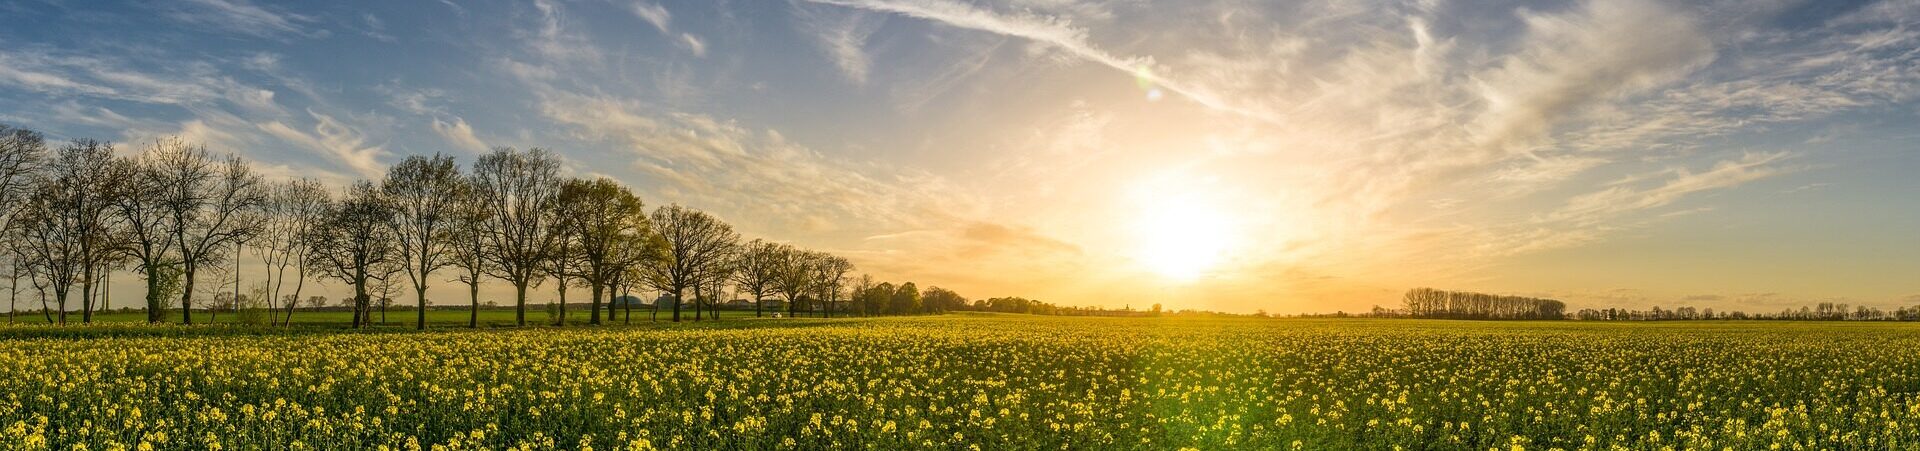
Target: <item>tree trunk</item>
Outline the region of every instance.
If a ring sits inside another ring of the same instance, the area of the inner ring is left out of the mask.
[[[67,316],[68,302],[67,295],[70,288],[57,288],[55,293],[58,310],[58,323],[63,325],[67,323]]]
[[[676,287],[673,300],[672,309],[672,322],[681,322],[681,310],[683,289]]]
[[[566,322],[567,308],[567,301],[566,297],[567,291],[567,284],[565,278],[557,278],[558,293],[559,299],[559,304],[558,317],[555,324],[557,326],[565,326]]]
[[[514,281],[516,292],[516,327],[525,327],[526,307],[526,296],[527,282],[524,280]]]
[[[601,325],[601,301],[604,289],[604,284],[598,281],[590,281],[591,300],[591,312],[589,324],[594,325]]]
[[[94,294],[93,290],[94,286],[93,269],[88,269],[83,271],[82,292],[82,323],[87,325],[91,323]]]
[[[190,262],[183,263],[181,303],[183,310],[182,314],[183,324],[189,325],[193,325],[191,312],[192,308],[191,302],[195,279],[194,278],[196,270],[195,265]]]
[[[286,326],[291,326],[291,316],[301,301],[300,296],[304,286],[304,266],[301,266],[296,272],[296,277],[298,277],[293,295],[293,299],[288,303],[285,319],[282,323]]]
[[[161,297],[159,291],[160,284],[158,267],[149,267],[145,269],[147,292],[145,297],[149,324],[157,324],[164,321],[164,301]]]
[[[43,290],[38,290],[40,299],[41,299],[43,316],[48,324],[52,324],[55,323],[51,308],[48,303],[47,293]]]
[[[242,286],[240,265],[242,261],[241,255],[243,248],[242,243],[236,242],[233,268],[235,277],[234,294],[231,308],[237,323],[239,310],[242,306],[241,299]]]
[[[13,323],[15,320],[15,316],[17,309],[17,283],[19,278],[17,269],[10,273],[9,290],[9,308],[7,313],[8,319],[8,323]]]
[[[471,304],[469,324],[469,328],[478,328],[478,311],[480,304],[478,300],[479,283],[470,283],[470,296]]]
[[[697,283],[693,288],[693,290],[695,299],[693,301],[693,318],[695,322],[702,320],[703,316],[703,307],[706,300],[706,296],[703,296],[703,291]]]
[[[416,288],[417,296],[417,308],[418,312],[416,326],[416,330],[425,330],[426,312],[427,301],[426,300],[426,288],[424,284]]]

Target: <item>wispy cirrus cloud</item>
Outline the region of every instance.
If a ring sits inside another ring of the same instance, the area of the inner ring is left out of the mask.
[[[674,32],[672,12],[660,4],[645,0],[634,0],[627,8],[632,14],[650,25],[663,35],[672,39],[676,46],[698,57],[705,57],[707,52],[706,40],[699,36],[689,32]]]
[[[386,170],[380,159],[389,154],[381,145],[368,143],[369,138],[356,128],[330,115],[308,110],[307,114],[315,121],[309,129],[301,130],[280,121],[271,121],[257,125],[260,130],[272,136],[305,150],[318,153],[324,161],[331,161],[344,166],[360,177],[367,178],[376,178]]]
[[[1749,182],[1777,175],[1787,170],[1776,166],[1777,162],[1787,158],[1789,154],[1782,152],[1748,153],[1736,159],[1717,162],[1707,170],[1698,172],[1682,168],[1672,170],[1673,176],[1658,185],[1641,189],[1618,185],[1572,198],[1565,207],[1544,216],[1544,221],[1566,223],[1574,225],[1592,225],[1618,213],[1656,208],[1669,205],[1691,194],[1734,187]]]
[[[837,8],[822,8],[799,4],[794,4],[793,9],[802,29],[814,37],[820,49],[831,58],[837,68],[855,85],[865,85],[872,65],[872,59],[865,49],[868,39],[879,27],[881,17],[862,11]]]
[[[188,0],[176,3],[167,16],[186,23],[234,32],[262,38],[276,38],[289,36],[320,37],[330,34],[325,30],[310,27],[317,20],[310,16],[275,10],[255,4],[248,0]]]
[[[1270,123],[1278,123],[1280,119],[1272,113],[1241,105],[1184,82],[1159,75],[1153,58],[1120,56],[1099,48],[1090,42],[1084,29],[1076,28],[1064,19],[1026,14],[1002,14],[979,8],[972,5],[944,0],[804,0],[813,3],[882,12],[931,21],[954,27],[976,30],[1029,40],[1059,49],[1076,58],[1135,75],[1211,109]]]

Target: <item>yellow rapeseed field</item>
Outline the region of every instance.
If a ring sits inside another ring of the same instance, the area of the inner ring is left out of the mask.
[[[1920,328],[1913,324],[1763,323],[1507,323],[1450,321],[1098,318],[964,315],[890,319],[742,321],[752,327],[587,328],[399,333],[142,331],[143,325],[88,337],[28,332],[0,342],[0,447],[19,449],[1139,449],[1920,449]]]

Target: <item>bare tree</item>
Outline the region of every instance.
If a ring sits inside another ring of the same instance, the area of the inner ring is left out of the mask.
[[[625,263],[616,274],[615,281],[623,295],[630,295],[630,289],[636,285],[649,287],[653,286],[650,276],[653,263],[669,259],[667,241],[658,233],[654,232],[649,224],[648,228],[643,230],[643,235],[636,240],[627,242],[618,252],[623,255],[622,259]],[[623,322],[630,324],[633,304],[633,298],[623,302]],[[658,298],[650,306],[657,321]]]
[[[742,290],[753,297],[756,317],[763,316],[763,300],[777,292],[776,287],[781,268],[780,253],[784,250],[781,244],[756,239],[742,246],[733,262],[735,267],[731,278]]]
[[[76,282],[82,286],[82,321],[90,322],[94,274],[106,257],[114,252],[108,212],[109,200],[106,184],[113,160],[112,146],[89,140],[77,140],[63,148],[48,164],[33,192],[19,211],[24,241],[46,287],[51,290],[59,309],[59,323],[66,323],[69,290]]]
[[[469,183],[462,193],[461,201],[456,204],[451,224],[452,244],[449,248],[451,261],[459,273],[455,280],[468,286],[470,302],[469,328],[478,328],[479,289],[484,277],[493,272],[488,255],[488,229],[490,209],[475,201],[473,186]]]
[[[812,273],[814,290],[817,294],[816,299],[822,303],[822,316],[830,318],[832,309],[845,284],[847,273],[853,270],[853,265],[845,258],[822,252],[810,252],[807,258],[813,261],[809,266]]]
[[[610,179],[600,178],[593,180],[568,180],[559,193],[556,211],[562,219],[559,223],[571,240],[578,258],[579,273],[590,289],[592,311],[589,324],[601,324],[601,301],[610,294],[608,288],[616,277],[644,253],[631,251],[647,238],[646,212],[640,198],[625,187]]]
[[[538,281],[554,234],[548,230],[552,227],[550,214],[559,190],[558,179],[559,160],[550,152],[537,148],[525,152],[503,147],[480,157],[475,164],[472,182],[477,201],[488,209],[485,238],[488,250],[484,255],[490,260],[489,268],[495,277],[507,280],[516,289],[516,325],[525,326],[527,288]]]
[[[560,214],[556,211],[549,211],[554,215],[549,232],[555,235],[550,241],[547,256],[541,267],[542,274],[553,279],[558,297],[557,314],[554,319],[554,326],[565,326],[567,319],[567,299],[568,289],[578,283],[573,280],[580,272],[582,256],[578,253],[579,243],[572,233],[569,224],[575,220]]]
[[[266,295],[270,302],[281,302],[283,318],[273,320],[290,325],[292,315],[298,304],[307,274],[307,255],[309,244],[306,240],[310,229],[325,219],[332,197],[320,183],[311,179],[299,178],[269,185],[267,198],[261,207],[260,233],[254,239],[256,254],[267,268]],[[292,269],[295,283],[291,294],[283,294],[288,269]]]
[[[380,322],[382,326],[388,324],[387,311],[395,302],[395,297],[399,295],[401,288],[400,275],[408,270],[400,255],[402,251],[396,238],[393,257],[383,264],[374,265],[371,269],[372,275],[370,279],[372,287],[369,291],[369,296],[372,301],[372,305],[377,305],[380,310]]]
[[[25,273],[27,264],[25,254],[18,251],[20,247],[13,233],[0,233],[0,246],[8,250],[7,254],[0,257],[6,265],[8,277],[8,288],[9,308],[7,313],[8,323],[15,322],[15,315],[18,309],[17,304],[19,289],[18,284],[21,278]]]
[[[217,161],[209,156],[203,146],[187,146],[180,151],[163,154],[155,161],[165,191],[159,201],[167,208],[169,232],[174,236],[182,271],[181,305],[183,323],[192,324],[192,298],[198,270],[204,266],[215,266],[226,257],[222,249],[255,233],[259,224],[244,221],[245,216],[265,201],[265,194],[259,178],[244,160],[233,156]]]
[[[82,322],[90,324],[95,305],[99,276],[108,270],[119,247],[115,221],[110,214],[113,205],[110,184],[115,157],[113,144],[88,139],[78,139],[63,147],[58,158],[51,167],[54,177],[72,177],[76,182],[66,186],[80,188],[81,192],[66,193],[71,200],[67,214],[77,217],[73,224],[79,228],[81,264],[80,274]]]
[[[18,283],[22,275],[28,275],[31,263],[24,241],[15,228],[16,213],[20,211],[33,187],[35,173],[46,152],[43,136],[33,131],[0,124],[0,241],[8,249],[9,301],[8,321],[13,322],[18,290]]]
[[[112,193],[114,215],[122,225],[123,242],[122,251],[135,260],[135,270],[140,272],[146,283],[145,302],[149,324],[163,322],[166,302],[159,285],[165,282],[161,276],[179,265],[172,228],[170,211],[162,201],[168,189],[160,171],[159,161],[169,157],[169,153],[187,152],[191,147],[179,140],[170,138],[155,141],[138,156],[120,159],[114,165],[109,189]]]
[[[673,295],[672,321],[679,322],[685,291],[700,281],[703,274],[711,273],[713,267],[726,264],[727,254],[739,238],[729,225],[701,211],[674,205],[656,208],[650,218],[653,231],[664,244],[663,252],[641,265],[645,281],[654,288]]]
[[[719,306],[726,301],[727,288],[733,278],[733,274],[737,269],[737,264],[733,261],[738,259],[739,245],[728,246],[726,255],[721,263],[709,266],[697,278],[695,288],[697,301],[704,302],[706,311],[711,319],[719,320]],[[696,310],[696,318],[699,316]]]
[[[476,202],[472,185],[469,180],[463,182],[468,186],[463,191],[461,199],[452,213],[450,259],[458,272],[454,280],[468,287],[470,302],[469,328],[478,328],[479,289],[485,277],[493,273],[488,256],[488,217],[490,209]]]
[[[391,222],[401,252],[400,261],[415,290],[417,302],[416,329],[425,329],[428,281],[433,271],[454,264],[451,248],[455,245],[458,209],[466,187],[459,170],[452,157],[437,154],[431,157],[410,156],[390,169],[381,188],[396,213]]]
[[[0,233],[12,231],[14,215],[24,203],[24,199],[31,191],[35,181],[35,173],[45,157],[46,149],[44,139],[39,133],[0,124]]]
[[[801,303],[814,288],[814,272],[812,268],[815,261],[807,256],[809,252],[782,244],[774,255],[772,264],[775,268],[775,290],[786,298],[789,317],[797,317]]]
[[[381,276],[382,267],[399,258],[392,228],[388,224],[392,211],[373,184],[363,181],[352,186],[339,202],[331,204],[324,221],[317,226],[308,230],[307,239],[310,244],[307,256],[309,263],[323,276],[343,281],[354,288],[354,297],[350,301],[354,311],[352,325],[357,328],[368,325],[370,283]]]

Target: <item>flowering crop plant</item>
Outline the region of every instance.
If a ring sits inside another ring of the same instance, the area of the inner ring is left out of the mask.
[[[1609,323],[1145,318],[1052,318],[1000,314],[879,319],[742,321],[751,325],[453,331],[424,332],[274,332],[150,326],[8,327],[0,348],[0,448],[21,449],[1495,449],[1917,449],[1920,443],[1920,329],[1910,324]]]

